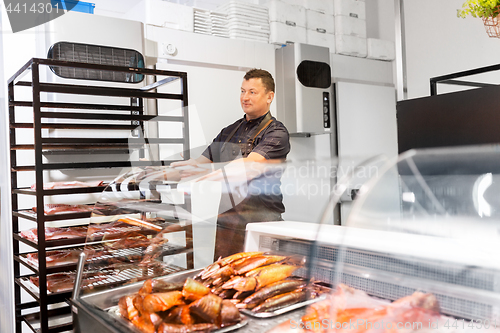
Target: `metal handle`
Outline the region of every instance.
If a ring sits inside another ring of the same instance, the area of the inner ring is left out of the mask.
[[[86,255],[85,251],[84,251],[80,253],[77,266],[76,276],[74,285],[73,289],[72,298],[74,299],[78,298],[81,290],[82,280],[83,270],[84,264],[86,260]]]

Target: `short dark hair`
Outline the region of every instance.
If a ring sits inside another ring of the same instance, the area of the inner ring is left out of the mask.
[[[272,91],[273,93],[275,90],[275,83],[273,78],[271,74],[267,71],[262,69],[257,69],[255,68],[250,70],[245,74],[244,79],[247,80],[254,78],[260,78],[264,87],[266,88],[266,92]]]

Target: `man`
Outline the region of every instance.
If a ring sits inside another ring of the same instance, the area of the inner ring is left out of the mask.
[[[285,160],[290,150],[289,135],[285,126],[271,115],[269,110],[275,94],[275,84],[272,75],[267,71],[260,69],[252,69],[245,74],[241,87],[240,102],[245,114],[243,118],[224,128],[217,136],[209,147],[198,158],[172,163],[171,167],[217,162],[228,162],[242,158],[246,161],[261,162],[268,160]],[[232,254],[243,250],[246,224],[250,222],[279,221],[284,210],[282,195],[274,193],[270,194],[248,195],[244,200],[219,214],[217,228],[215,258]],[[279,186],[279,178],[274,177],[270,182]],[[260,180],[255,183],[259,185],[264,181]]]

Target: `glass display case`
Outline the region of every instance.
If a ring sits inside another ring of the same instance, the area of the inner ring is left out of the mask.
[[[80,262],[73,301],[76,331],[123,332],[185,332],[208,331],[275,332],[390,331],[452,331],[497,330],[500,325],[500,244],[499,205],[500,149],[496,146],[409,151],[390,161],[379,158],[368,159],[347,171],[341,168],[345,161],[305,161],[257,164],[214,164],[176,168],[168,167],[139,168],[118,178],[103,194],[93,213],[85,250],[86,260]],[[270,207],[266,199],[275,204],[282,202],[291,211],[280,214],[285,220],[262,218],[263,208],[252,214],[248,209]],[[317,203],[311,223],[286,216],[298,206],[306,211]],[[341,217],[342,225],[334,225],[332,217],[339,206],[349,206],[349,215]],[[244,221],[243,225],[231,223],[236,216]],[[220,255],[229,243],[237,246]]]
[[[310,256],[311,278],[331,284],[332,291],[326,299],[312,304],[297,318],[284,318],[282,324],[269,332],[332,332],[340,330],[354,332],[405,332],[418,331],[431,332],[498,331],[500,327],[500,225],[500,148],[496,145],[409,151],[380,167],[372,178],[360,188],[350,214],[343,222],[343,226],[320,225]]]
[[[106,188],[94,208],[88,229],[85,250],[80,259],[72,301],[75,332],[186,332],[205,331],[224,332],[238,329],[248,331],[261,332],[267,330],[252,324],[262,318],[280,318],[328,295],[331,290],[328,284],[318,280],[310,280],[310,247],[301,247],[304,242],[312,244],[316,236],[318,221],[333,225],[336,205],[347,186],[339,184],[353,178],[356,168],[347,162],[343,172],[339,172],[341,163],[337,160],[249,163],[241,159],[227,163],[175,166],[156,166],[137,168],[119,177]],[[304,234],[287,235],[288,230],[281,229],[282,237],[296,240],[296,246],[269,244],[266,237],[251,232],[253,226],[277,223],[292,223],[293,218],[308,226],[309,238],[304,238]]]

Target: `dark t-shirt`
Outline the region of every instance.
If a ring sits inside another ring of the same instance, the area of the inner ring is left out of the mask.
[[[238,145],[245,143],[254,136],[258,127],[266,115],[264,115],[256,119],[248,121],[245,116],[237,121],[221,130],[210,146],[203,152],[203,156],[207,157],[213,162],[227,162],[233,159],[221,152],[223,145],[235,128],[239,127],[234,136],[227,142],[232,143],[230,150],[239,149]],[[283,124],[272,117],[273,121],[255,138],[254,147],[251,151],[259,154],[268,159],[285,159],[290,150],[289,134],[286,128]],[[239,151],[241,157],[247,157],[246,151]]]
[[[289,134],[285,126],[273,117],[271,123],[257,135],[254,142],[253,149],[247,149],[246,143],[251,140],[258,130],[259,126],[267,114],[253,120],[248,121],[245,116],[222,130],[213,141],[209,147],[203,152],[203,156],[207,157],[213,162],[228,162],[237,158],[247,157],[250,152],[255,152],[268,159],[276,159],[285,160],[290,150]],[[283,198],[279,189],[281,184],[280,179],[281,174],[278,172],[268,172],[257,178],[251,180],[248,187],[249,191],[247,198],[240,207],[235,207],[236,211],[241,214],[241,210],[253,208],[254,209],[267,209],[272,213],[280,214],[284,212],[285,208],[282,202]],[[239,126],[233,137],[229,138],[230,134]]]

